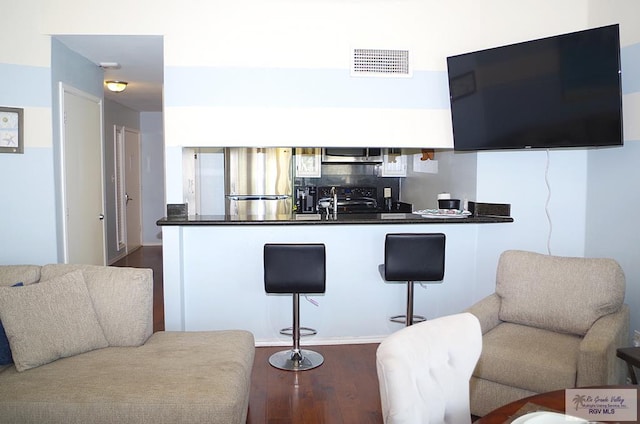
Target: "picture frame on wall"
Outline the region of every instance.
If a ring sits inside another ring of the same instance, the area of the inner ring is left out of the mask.
[[[22,154],[24,152],[23,119],[23,108],[0,107],[0,153],[18,153]]]

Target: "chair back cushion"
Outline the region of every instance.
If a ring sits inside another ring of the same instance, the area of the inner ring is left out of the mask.
[[[379,346],[377,352],[377,370],[384,424],[412,424],[417,423],[430,424],[459,424],[470,423],[469,392],[469,381],[482,350],[482,336],[478,319],[470,313],[461,313],[427,321],[404,328],[388,336]]]
[[[384,277],[386,281],[439,281],[444,278],[445,268],[445,252],[446,238],[444,233],[396,233],[385,235],[385,256]]]
[[[316,294],[325,292],[326,278],[326,258],[325,245],[320,243],[303,243],[299,244],[283,243],[269,243],[264,245],[263,255],[264,275],[264,285],[266,293],[295,293]]]
[[[596,320],[603,316],[618,311],[623,304],[625,292],[625,276],[616,260],[604,258],[586,258],[553,256],[530,252],[511,250],[503,253],[499,260],[496,279],[496,292],[501,298],[499,318],[504,321],[572,334],[584,335]]]

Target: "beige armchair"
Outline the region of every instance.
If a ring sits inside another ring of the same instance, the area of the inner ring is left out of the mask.
[[[623,303],[625,292],[625,277],[619,264],[613,259],[560,257],[513,250],[504,252],[500,257],[497,269],[495,293],[483,299],[467,310],[480,320],[483,337],[483,350],[470,382],[471,414],[481,416],[498,407],[518,399],[539,393],[566,388],[623,383],[625,376],[624,362],[616,358],[616,349],[629,343],[629,308]]]

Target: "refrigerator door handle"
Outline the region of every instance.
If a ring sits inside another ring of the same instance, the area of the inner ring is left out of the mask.
[[[291,197],[290,195],[227,195],[226,197],[230,200],[242,201],[259,200],[285,200]]]

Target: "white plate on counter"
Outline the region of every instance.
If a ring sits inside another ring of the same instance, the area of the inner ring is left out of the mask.
[[[420,210],[412,212],[426,218],[465,218],[472,215],[469,211],[452,210],[430,209],[426,209],[424,210]]]

